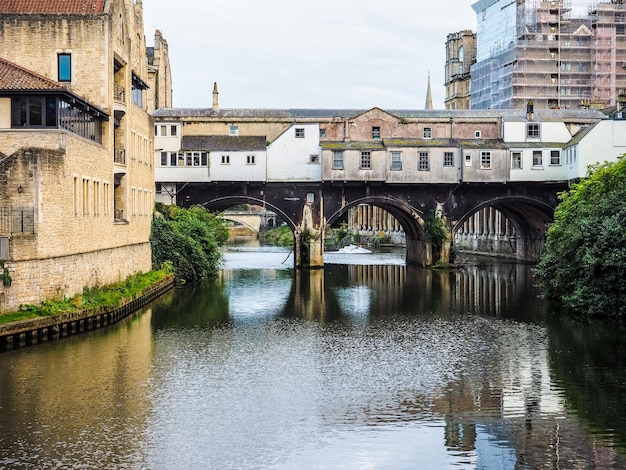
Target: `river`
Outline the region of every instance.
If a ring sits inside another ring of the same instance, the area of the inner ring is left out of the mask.
[[[463,270],[439,272],[405,265],[403,251],[392,250],[364,255],[326,254],[325,269],[296,272],[288,250],[241,245],[226,249],[220,277],[214,281],[177,288],[127,320],[109,328],[0,354],[0,468],[21,469],[394,469],[626,469],[626,335],[623,326],[610,322],[585,323],[560,318],[540,299],[528,265],[471,259]]]

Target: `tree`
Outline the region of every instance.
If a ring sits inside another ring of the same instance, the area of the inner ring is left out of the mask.
[[[172,264],[175,275],[181,280],[199,280],[215,276],[218,272],[221,256],[219,249],[228,239],[228,230],[222,218],[210,213],[203,206],[195,206],[187,209],[159,204],[152,222],[151,240],[152,252],[152,262],[154,266],[161,266],[167,262]]]
[[[547,296],[560,302],[567,312],[589,316],[605,316],[626,317],[626,226],[626,159],[623,155],[617,162],[598,164],[590,167],[587,178],[574,185],[572,189],[560,195],[560,202],[556,209],[554,223],[549,227],[544,251],[537,267],[536,273]]]

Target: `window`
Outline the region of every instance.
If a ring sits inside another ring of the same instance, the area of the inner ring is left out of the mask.
[[[238,126],[235,125],[231,125],[229,128],[229,135],[232,136],[238,136]]]
[[[312,154],[311,153],[309,162],[315,164],[319,163],[319,156],[316,154]]]
[[[11,128],[45,127],[62,128],[90,140],[101,143],[102,139],[102,117],[83,103],[78,102],[71,104],[66,101],[64,97],[50,96],[23,96],[11,98]]]
[[[559,150],[551,150],[550,155],[550,165],[561,165],[561,155]]]
[[[67,53],[59,53],[58,56],[58,82],[70,82],[72,78],[71,69],[71,54]]]
[[[162,136],[167,136],[167,126],[163,125],[161,125],[160,128],[161,133],[159,134]]]
[[[161,152],[161,166],[167,166],[168,164],[168,153],[166,152]]]
[[[319,136],[321,139],[325,139],[326,137],[326,129],[320,128],[319,131]]]
[[[298,138],[303,138],[305,137],[304,128],[296,128],[295,131],[295,137]]]
[[[369,151],[361,151],[360,169],[371,169],[371,152]]]
[[[390,170],[395,171],[401,171],[402,169],[402,153],[400,152],[391,152],[391,163]]]
[[[444,159],[443,166],[446,167],[453,167],[454,165],[454,153],[452,152],[444,152]]]
[[[476,130],[475,133],[475,138],[481,138],[481,132],[480,130]]]
[[[543,166],[542,155],[542,151],[540,150],[537,150],[533,151],[533,167],[541,167]]]
[[[426,139],[431,139],[432,137],[432,128],[430,127],[425,127],[423,130],[423,138]]]
[[[528,124],[527,125],[527,138],[539,138],[540,136],[540,128],[538,123],[530,123]]]
[[[471,167],[472,165],[472,156],[470,155],[465,155],[465,166]]]
[[[381,138],[380,127],[378,126],[373,126],[372,129],[372,133],[371,135],[373,140],[378,140]]]
[[[521,169],[522,167],[522,153],[520,152],[512,152],[511,155],[511,168],[514,169]]]
[[[154,135],[157,136],[158,136],[158,126],[155,125],[154,128]]]
[[[200,161],[200,152],[193,152],[193,166],[200,166],[201,162]]]
[[[484,169],[491,169],[492,165],[491,152],[487,151],[483,151],[482,153],[481,151],[481,168]]]
[[[429,156],[428,152],[419,152],[418,169],[418,170],[423,171],[429,171],[430,167],[429,166]]]
[[[230,164],[230,156],[228,155],[222,155],[221,158],[221,163],[224,164]]]
[[[206,152],[201,152],[201,165],[204,166],[208,166],[208,153]]]
[[[246,163],[250,165],[254,165],[256,163],[255,160],[255,155],[247,155],[246,158]]]
[[[175,125],[171,125],[170,128],[170,135],[173,136],[177,136],[177,126]]]
[[[332,168],[336,170],[342,170],[344,169],[343,160],[343,151],[339,150],[334,150],[333,153],[333,166]]]
[[[134,72],[132,75],[132,86],[131,97],[134,104],[141,107],[143,104],[143,90],[149,88]]]
[[[3,236],[5,237],[0,237],[0,259],[5,260],[9,259],[9,237]]]
[[[175,152],[171,152],[173,153],[170,153],[170,165],[172,166],[176,166],[177,164],[177,155]]]

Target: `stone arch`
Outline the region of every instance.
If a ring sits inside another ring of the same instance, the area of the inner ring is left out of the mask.
[[[257,236],[259,235],[259,231],[260,231],[258,227],[252,225],[242,218],[235,216],[230,216],[224,213],[223,217],[224,219],[229,221],[239,223],[241,226],[245,227],[251,231]]]
[[[406,236],[406,256],[407,262],[412,262],[427,266],[432,264],[432,251],[430,242],[427,240],[425,215],[422,211],[401,200],[396,199],[383,196],[366,196],[351,201],[343,206],[329,217],[327,219],[324,225],[324,230],[328,229],[352,208],[362,204],[367,204],[382,208],[393,216],[403,228]]]
[[[520,261],[533,262],[539,261],[544,244],[548,224],[553,221],[555,208],[544,202],[532,198],[516,196],[492,199],[483,202],[473,207],[456,220],[451,229],[453,234],[456,234],[466,221],[482,209],[493,208],[500,212],[510,223],[514,228],[514,238],[515,248],[514,257]],[[489,220],[482,222],[489,224]]]
[[[280,215],[281,219],[285,221],[287,225],[295,233],[297,226],[293,219],[277,206],[255,197],[243,195],[235,195],[231,196],[226,196],[213,199],[204,203],[203,204],[206,209],[212,212],[222,212],[229,208],[242,204],[252,204],[267,208]]]

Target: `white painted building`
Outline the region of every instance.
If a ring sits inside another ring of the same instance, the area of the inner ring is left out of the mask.
[[[288,128],[271,143],[267,149],[267,181],[279,181],[283,182],[298,181],[321,181],[322,175],[320,139],[320,127],[318,123],[297,123]]]
[[[565,179],[572,180],[587,176],[587,166],[605,161],[614,162],[620,156],[626,154],[626,119],[606,119],[584,129],[571,140],[563,149],[563,163],[565,171]]]
[[[503,119],[503,140],[509,151],[509,182],[519,182],[562,181],[568,179],[568,172],[564,162],[563,147],[587,127],[594,123],[585,119],[577,120],[575,115],[577,111],[565,111],[569,116],[557,118],[554,112],[540,110],[537,114],[531,112],[525,118],[515,117]],[[602,114],[598,112],[596,122],[601,122]],[[581,115],[587,117],[590,112],[584,111]]]

